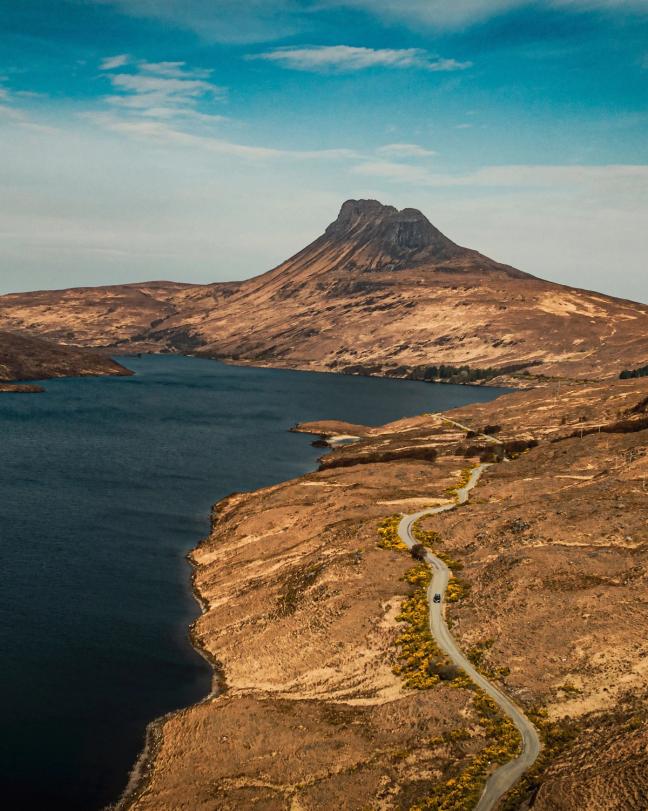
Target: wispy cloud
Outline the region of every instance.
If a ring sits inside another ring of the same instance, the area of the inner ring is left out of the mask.
[[[462,62],[452,59],[434,57],[421,48],[394,49],[377,49],[344,45],[334,46],[284,47],[261,53],[249,55],[248,59],[269,61],[291,69],[318,72],[334,71],[349,72],[378,67],[385,68],[407,69],[414,68],[445,72],[461,70],[471,67],[472,62]]]
[[[193,68],[188,68],[185,62],[181,61],[170,61],[154,62],[140,61],[138,64],[140,70],[145,72],[167,77],[185,79],[189,78],[200,79],[208,79],[211,75],[213,71],[211,69]]]
[[[109,77],[112,84],[117,90],[122,90],[143,98],[145,100],[151,97],[163,97],[171,103],[186,104],[199,97],[208,97],[220,99],[225,95],[224,89],[201,79],[168,78],[163,76],[154,76],[138,74],[114,74]]]
[[[8,89],[0,85],[0,119],[4,118],[14,121],[22,121],[26,120],[26,116],[24,112],[14,106],[13,98]]]
[[[237,43],[266,42],[293,35],[305,30],[312,30],[314,17],[339,8],[361,11],[390,23],[399,23],[418,28],[422,26],[433,29],[456,29],[467,28],[519,9],[542,6],[573,13],[598,12],[646,14],[648,10],[647,0],[545,0],[544,4],[535,0],[307,0],[248,0],[244,3],[239,0],[86,0],[97,4],[110,5],[131,16],[156,19],[186,30],[191,30],[206,40]]]
[[[546,188],[554,186],[587,186],[594,187],[600,184],[615,184],[645,192],[648,175],[648,164],[570,165],[534,165],[518,164],[494,166],[486,166],[474,172],[457,174],[431,171],[422,166],[390,161],[367,161],[353,166],[351,170],[355,174],[426,187],[444,188],[455,187],[502,188]]]
[[[409,143],[392,143],[377,148],[376,151],[378,154],[398,158],[417,158],[435,156],[437,153],[433,150],[428,149],[417,144]]]
[[[33,94],[27,91],[12,91],[7,88],[0,85],[0,123],[8,123],[23,129],[46,135],[57,132],[57,128],[36,121],[16,99],[30,99],[33,97],[40,97],[41,94]]]
[[[119,55],[110,56],[103,59],[100,64],[100,69],[105,71],[119,68],[127,65],[130,61],[130,56],[126,54],[121,54]]]
[[[128,60],[131,66],[128,72],[115,72],[117,57],[111,57],[100,64],[114,92],[104,97],[105,102],[124,111],[147,118],[170,119],[174,118],[191,119],[197,122],[214,124],[225,119],[222,115],[206,111],[203,107],[210,110],[212,103],[224,100],[227,94],[226,89],[210,81],[212,71],[204,69],[193,69],[178,61],[151,62]],[[112,64],[113,68],[105,69],[106,63]]]
[[[537,0],[450,0],[400,0],[396,2],[392,0],[323,0],[325,5],[360,9],[375,16],[391,21],[397,21],[416,26],[423,25],[438,29],[448,29],[468,27],[521,8],[538,5]],[[606,11],[618,12],[622,11],[643,14],[648,13],[648,3],[644,0],[546,0],[545,5],[550,8],[573,12]]]
[[[84,114],[86,119],[108,130],[125,135],[155,142],[160,145],[187,147],[224,155],[253,160],[268,159],[317,160],[358,160],[361,156],[356,151],[344,148],[315,150],[289,150],[263,146],[242,144],[216,137],[182,130],[175,124],[158,120],[140,120],[125,119],[111,113],[96,112]]]
[[[429,179],[435,176],[423,167],[416,165],[384,160],[370,160],[353,166],[351,170],[353,174],[423,186],[430,185]]]
[[[85,0],[96,5],[110,5],[131,17],[155,19],[184,30],[192,31],[205,40],[232,43],[245,43],[271,41],[294,34],[302,29],[305,19],[311,16],[313,8],[309,3],[305,6],[298,0]]]
[[[237,143],[214,133],[213,126],[229,120],[224,116],[205,111],[226,98],[226,89],[210,80],[212,70],[191,67],[180,61],[147,62],[130,59],[129,72],[108,70],[103,73],[114,92],[101,98],[106,108],[80,114],[84,119],[103,129],[140,140],[147,140],[163,146],[190,147],[194,149],[251,160],[286,158],[297,160],[359,160],[363,157],[354,150],[343,148],[312,150],[286,150],[273,147]]]

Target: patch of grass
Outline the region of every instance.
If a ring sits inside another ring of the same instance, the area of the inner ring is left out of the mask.
[[[572,696],[572,697],[581,695],[583,691],[579,688],[567,680],[564,684],[559,686],[558,690],[562,691],[566,696]]]
[[[324,567],[323,564],[312,564],[293,571],[284,582],[279,592],[278,602],[275,612],[277,616],[286,616],[295,613],[306,591],[317,579]]]
[[[472,736],[469,730],[465,727],[460,727],[453,730],[445,732],[441,735],[443,743],[449,743],[470,740]]]
[[[476,668],[489,679],[505,679],[510,673],[510,668],[506,666],[500,667],[493,666],[486,659],[487,652],[494,644],[494,639],[487,639],[477,643],[466,652],[466,656]]]

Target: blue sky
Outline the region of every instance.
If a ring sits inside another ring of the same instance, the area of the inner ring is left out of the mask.
[[[204,282],[247,277],[271,268],[320,233],[347,197],[376,197],[386,203],[420,208],[454,240],[546,278],[647,301],[648,162],[647,158],[648,0],[251,0],[0,0],[0,292],[161,278]]]

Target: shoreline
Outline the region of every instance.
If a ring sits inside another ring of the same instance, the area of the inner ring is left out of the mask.
[[[119,347],[101,347],[108,350],[118,358],[138,358],[146,355],[180,357],[186,357],[219,362],[224,365],[239,368],[274,369],[278,370],[316,373],[346,377],[362,377],[389,380],[403,380],[420,383],[442,385],[456,385],[464,387],[487,388],[504,388],[522,390],[557,382],[567,385],[594,382],[587,378],[580,378],[513,375],[505,372],[498,376],[482,380],[470,380],[428,379],[416,375],[413,368],[410,373],[391,374],[389,369],[365,371],[347,371],[300,364],[285,365],[280,363],[265,362],[254,359],[219,357],[197,352],[185,352],[165,350],[154,351],[153,347],[140,351],[125,352]]]
[[[194,548],[185,554],[185,558],[191,568],[191,592],[200,609],[198,616],[191,622],[188,628],[189,641],[194,650],[205,660],[212,670],[212,682],[210,692],[200,700],[181,708],[176,709],[155,718],[147,724],[144,743],[142,749],[129,773],[127,784],[116,802],[104,807],[101,811],[129,811],[133,805],[146,791],[152,778],[156,761],[162,741],[162,728],[165,722],[194,708],[210,702],[228,691],[226,676],[221,662],[213,657],[205,648],[196,633],[196,625],[208,608],[208,602],[203,596],[196,583],[198,566],[195,559],[195,554],[210,537],[218,523],[218,509],[221,504],[225,505],[231,498],[240,494],[233,492],[213,503],[210,512],[210,531],[208,535],[200,539]],[[321,422],[299,423],[287,429],[287,432],[295,432],[325,438],[327,451],[324,456],[341,446],[362,440],[363,436],[322,432],[320,428]],[[314,468],[296,479],[318,470]],[[335,442],[340,437],[343,442]],[[251,495],[258,490],[250,490]]]
[[[0,393],[17,393],[21,394],[26,393],[42,393],[46,391],[45,387],[35,384],[20,383],[12,382],[0,382]]]
[[[152,777],[154,766],[162,740],[162,727],[167,720],[192,708],[209,702],[218,697],[227,693],[227,684],[222,664],[207,651],[196,635],[195,626],[208,607],[207,601],[203,597],[196,584],[197,565],[193,557],[195,552],[209,536],[204,537],[184,556],[191,569],[190,585],[192,595],[201,610],[188,627],[188,638],[191,646],[207,663],[211,669],[211,687],[207,695],[198,701],[180,708],[172,710],[151,720],[146,727],[144,744],[129,774],[127,784],[117,801],[104,807],[101,811],[127,811],[145,792]],[[213,504],[210,513],[210,532],[214,529],[217,522],[216,511],[217,505],[230,498],[234,494],[229,494]]]
[[[130,811],[136,801],[146,792],[153,775],[156,761],[162,741],[162,729],[165,722],[227,693],[228,687],[222,663],[210,655],[196,635],[196,625],[207,610],[208,604],[196,584],[198,565],[195,560],[195,554],[210,537],[218,522],[218,507],[239,493],[233,492],[213,503],[210,512],[210,532],[197,543],[184,557],[191,567],[191,592],[200,609],[198,616],[188,626],[189,641],[194,650],[205,660],[212,670],[212,683],[210,692],[202,699],[184,707],[173,710],[150,721],[146,727],[144,744],[130,772],[126,786],[116,802],[105,807],[100,811]],[[288,428],[287,432],[301,433],[322,439],[326,449],[317,462],[338,448],[361,441],[365,436],[342,432],[322,430],[321,425],[331,421],[321,420],[310,423],[299,423]],[[283,367],[265,366],[257,368],[275,368],[296,371],[321,371]],[[341,425],[366,429],[368,426],[356,426],[336,420]],[[484,384],[478,388],[501,388]],[[228,365],[249,366],[253,364],[224,364]],[[215,358],[203,358],[207,360],[225,361]],[[319,470],[315,468],[302,476]],[[388,376],[366,375],[383,378]],[[435,381],[417,380],[422,383]],[[327,374],[341,374],[331,371]],[[456,385],[475,385],[469,383]],[[258,491],[253,489],[250,494]],[[187,357],[182,353],[176,354]]]
[[[146,791],[151,779],[162,739],[162,728],[168,720],[193,708],[209,702],[227,692],[227,681],[220,662],[212,658],[195,633],[195,626],[206,611],[207,604],[196,584],[197,565],[193,556],[209,536],[218,521],[216,513],[219,505],[227,502],[235,493],[230,493],[212,504],[210,515],[210,532],[199,540],[184,556],[191,568],[190,577],[191,593],[199,608],[199,613],[188,626],[188,636],[191,646],[211,667],[211,689],[203,698],[153,718],[146,725],[140,751],[129,769],[124,787],[116,798],[101,807],[100,811],[128,811]],[[328,436],[323,456],[345,445],[361,440],[363,436],[354,434],[334,432]],[[334,375],[375,377],[379,379],[389,379],[388,375],[357,375],[332,371],[276,366],[256,366],[262,368],[302,372],[319,372]],[[82,379],[90,377],[134,377],[138,373],[128,368],[124,374],[75,375],[52,378],[57,379]],[[308,434],[314,437],[321,435],[319,430],[304,428],[296,424],[285,431]],[[153,355],[171,355],[177,357],[201,357],[182,353],[149,353]],[[307,475],[318,470],[317,464],[322,457],[318,457],[314,467],[300,475]],[[200,359],[224,363],[221,359],[204,357]],[[253,364],[224,364],[250,368]],[[495,386],[481,385],[477,388],[500,388]],[[433,381],[413,380],[422,383]],[[408,380],[412,378],[391,378]],[[257,492],[251,489],[250,494]]]
[[[212,671],[211,689],[205,697],[184,707],[172,710],[151,720],[146,726],[144,744],[129,773],[126,785],[119,797],[115,802],[104,807],[101,811],[128,811],[139,798],[146,792],[154,771],[154,766],[162,741],[162,727],[166,721],[193,708],[207,703],[227,693],[228,689],[226,677],[222,663],[209,653],[196,634],[196,625],[208,608],[208,603],[196,585],[198,565],[194,556],[203,543],[207,541],[218,522],[218,506],[226,503],[238,493],[233,492],[213,503],[210,512],[210,533],[204,537],[184,556],[191,569],[191,592],[200,609],[198,616],[188,626],[188,636],[191,647],[207,662]],[[318,436],[318,431],[300,429],[298,433],[303,433]],[[292,426],[286,432],[295,432],[296,426]],[[333,450],[335,446],[331,445],[328,449]],[[361,438],[354,436],[354,441]],[[305,475],[315,471],[308,471]]]
[[[594,437],[580,442],[571,435],[570,428],[576,424],[581,425],[584,404],[591,405],[593,396],[597,409],[588,415],[587,424],[600,424],[601,420],[612,419],[620,406],[627,407],[633,403],[627,401],[628,396],[644,396],[638,405],[633,405],[632,413],[638,413],[635,419],[637,430],[640,423],[639,407],[646,402],[644,391],[646,386],[639,383],[630,386],[630,382],[620,381],[608,391],[603,383],[598,387],[599,392],[581,392],[580,387],[573,387],[573,391],[566,392],[566,396],[559,402],[541,391],[509,393],[506,400],[502,400],[494,407],[493,403],[476,404],[475,406],[461,406],[460,408],[447,410],[452,413],[455,410],[454,419],[444,418],[444,414],[426,415],[426,426],[412,426],[408,421],[400,421],[384,439],[401,445],[406,436],[408,445],[412,444],[411,431],[422,431],[426,440],[436,437],[440,443],[447,442],[446,452],[440,457],[454,469],[455,463],[452,460],[457,459],[457,465],[461,464],[460,459],[469,460],[472,454],[457,454],[453,447],[456,442],[466,440],[466,423],[478,426],[493,423],[494,415],[497,414],[497,422],[501,424],[505,440],[509,434],[517,433],[522,428],[527,434],[538,432],[542,440],[540,448],[536,450],[536,446],[528,446],[535,452],[533,459],[525,460],[524,452],[527,448],[514,449],[516,464],[520,465],[520,472],[513,475],[513,465],[502,465],[499,478],[490,483],[491,489],[496,487],[501,500],[503,494],[509,494],[509,488],[515,488],[517,504],[507,506],[503,514],[501,507],[488,507],[495,503],[487,494],[471,503],[475,519],[492,532],[494,529],[501,534],[501,522],[506,516],[507,522],[503,530],[511,535],[505,546],[498,551],[502,560],[506,561],[511,554],[509,547],[515,541],[515,549],[522,550],[534,567],[531,573],[525,576],[530,584],[537,572],[545,570],[545,560],[562,559],[563,547],[559,530],[563,526],[551,525],[553,535],[559,536],[550,547],[548,544],[529,544],[526,534],[534,521],[547,520],[540,504],[537,518],[532,511],[536,510],[535,501],[530,502],[527,493],[537,492],[537,485],[526,485],[525,482],[531,481],[530,475],[532,473],[534,482],[540,474],[545,476],[544,489],[539,490],[545,498],[554,493],[555,479],[577,479],[579,488],[585,487],[581,482],[582,476],[572,473],[571,465],[577,467],[582,461],[580,457],[581,452],[594,459],[602,466],[602,474],[611,475],[604,458],[607,446],[603,443],[597,457],[588,442],[607,442],[607,440],[599,440],[597,433]],[[227,507],[238,494],[233,494],[217,501],[211,511],[212,536],[204,537],[186,557],[194,568],[192,573],[192,592],[200,607],[201,614],[191,623],[189,635],[193,647],[213,668],[213,687],[211,693],[201,700],[152,721],[147,730],[144,749],[132,771],[130,780],[117,806],[112,807],[117,811],[129,811],[150,788],[150,792],[142,807],[160,807],[155,804],[156,799],[159,801],[158,793],[172,785],[175,792],[181,787],[168,783],[168,750],[166,749],[167,734],[164,729],[165,722],[172,718],[190,719],[193,708],[208,704],[215,698],[226,693],[228,689],[226,676],[220,662],[205,650],[204,643],[195,634],[196,626],[202,616],[209,611],[210,602],[205,595],[212,594],[212,600],[217,592],[210,590],[209,583],[205,580],[202,591],[197,587],[197,575],[202,558],[196,553],[211,537],[210,553],[213,555],[222,540],[227,541],[228,519],[235,528],[239,527],[235,519],[228,515]],[[582,675],[574,661],[562,666],[565,660],[552,659],[551,679],[548,689],[544,660],[541,663],[534,660],[529,663],[522,673],[511,675],[510,682],[507,683],[507,692],[517,700],[523,695],[522,706],[534,708],[536,700],[548,706],[549,712],[556,714],[565,698],[554,692],[561,689],[560,684],[567,684],[564,690],[570,689],[570,674],[575,670],[579,679],[592,680],[592,690],[607,689],[608,682],[604,673],[600,678]],[[457,539],[457,549],[467,558],[466,569],[471,572],[471,578],[481,582],[492,566],[485,556],[484,549],[472,548],[461,535]],[[384,505],[382,512],[387,515],[406,502],[407,493],[400,500],[396,499],[399,493],[391,494],[393,474],[388,471],[393,469],[380,466],[384,472],[385,489],[388,491],[384,497],[392,500],[375,501],[375,505]],[[556,477],[556,467],[550,457],[555,441],[569,443],[564,446],[570,452],[565,460],[561,459],[559,468],[564,474]],[[306,430],[301,426],[301,432],[320,436],[337,434],[335,430],[323,431],[322,428],[343,428],[344,424],[332,425],[323,420],[321,423],[309,423],[313,430]],[[330,488],[327,492],[331,493],[337,485],[326,479],[311,479],[309,482],[307,473],[283,484],[292,482],[296,485],[314,485],[317,480],[321,486]],[[465,613],[462,621],[473,626],[473,634],[476,628],[483,634],[482,630],[490,621],[488,613],[478,614],[473,619]],[[578,734],[582,725],[578,718],[585,712],[585,717],[589,718],[587,706],[582,710],[574,713],[575,721],[571,722]],[[492,666],[506,665],[510,659],[510,651],[505,655],[501,653],[495,656]],[[572,484],[565,484],[564,504],[573,503],[574,493]],[[519,638],[512,632],[516,629],[506,628],[509,644],[511,639],[522,645],[526,632],[521,632]],[[594,556],[582,557],[580,565],[587,565],[594,571],[599,564]],[[579,612],[570,617],[570,622],[579,628],[585,628],[586,622]],[[237,675],[235,670],[231,672],[232,702],[236,697]],[[521,423],[520,416],[521,397],[530,411]],[[546,793],[553,790],[551,779],[543,777],[542,788]],[[166,754],[158,769],[155,758],[159,755],[161,744]],[[550,606],[541,602],[538,608],[544,618],[546,612],[553,610]],[[625,441],[623,438],[627,433],[630,437],[634,436],[626,431],[618,432],[620,449]],[[282,506],[295,504],[294,494],[289,496],[287,501],[280,502]],[[221,705],[216,705],[209,711],[215,719],[217,713],[221,712]],[[250,515],[258,514],[258,504],[249,504]],[[484,606],[478,601],[476,605],[478,611],[490,611],[489,606]],[[274,728],[269,733],[273,745],[281,751],[281,746],[274,742]],[[489,435],[481,437],[492,442],[504,442]],[[320,699],[338,705],[333,692],[332,697]],[[396,462],[416,460],[416,456],[410,455]],[[248,493],[251,496],[262,492],[265,488],[258,488]],[[313,696],[295,696],[295,701],[313,698]],[[512,584],[505,581],[504,586],[508,591],[513,589]],[[444,431],[436,433],[436,426],[444,426]],[[337,677],[331,676],[331,684],[335,687]],[[416,485],[409,485],[406,490],[416,490]],[[500,576],[508,578],[508,568]],[[191,783],[186,782],[184,788],[189,791]],[[522,784],[519,790],[526,791],[526,784]],[[546,769],[544,761],[537,769]],[[222,516],[227,521],[219,527]],[[209,634],[202,638],[209,644]],[[304,526],[308,532],[312,531],[309,524]],[[337,449],[336,453],[347,453],[343,449]],[[585,693],[585,689],[581,689],[579,680],[579,693]],[[224,716],[231,724],[232,716]],[[466,637],[466,627],[460,636]],[[243,760],[247,755],[241,748]],[[448,430],[451,422],[455,430]],[[457,437],[457,428],[463,436]],[[428,497],[422,491],[420,498]],[[506,680],[509,674],[505,674],[501,679]],[[465,445],[465,450],[470,450],[471,446]],[[624,502],[629,496],[624,492]],[[355,560],[358,563],[362,560],[362,556]],[[214,535],[214,530],[218,527],[218,533]],[[275,508],[274,502],[268,509]],[[263,693],[263,686],[257,691]],[[277,700],[280,703],[283,700],[281,696]],[[286,777],[286,784],[292,781]],[[596,482],[588,487],[596,487]],[[559,592],[569,595],[569,591]],[[289,728],[289,720],[286,723],[286,728]],[[309,513],[314,512],[311,505]],[[218,653],[218,647],[212,649]],[[223,707],[230,705],[226,701]],[[611,703],[609,712],[613,712]],[[405,471],[404,466],[398,470]],[[307,519],[313,521],[312,515]],[[543,405],[543,409],[535,406]],[[171,750],[175,758],[176,752]],[[292,750],[286,750],[289,755]],[[559,756],[554,752],[553,757]],[[528,417],[534,415],[533,420]],[[469,413],[460,413],[462,410]],[[325,507],[322,514],[325,515]]]

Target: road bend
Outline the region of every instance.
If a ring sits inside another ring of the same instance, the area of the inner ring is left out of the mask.
[[[541,749],[539,737],[535,728],[519,707],[498,688],[476,670],[469,660],[464,656],[450,632],[445,619],[445,600],[446,590],[451,573],[446,564],[428,550],[424,559],[432,570],[432,579],[428,588],[429,622],[430,631],[440,647],[453,663],[464,671],[500,708],[512,721],[521,735],[522,747],[519,756],[503,765],[491,774],[474,811],[491,811],[502,797],[535,761]],[[411,549],[417,542],[413,535],[413,525],[419,518],[452,510],[467,501],[471,490],[476,486],[484,470],[491,465],[483,463],[473,469],[467,483],[458,490],[455,502],[404,516],[398,527],[399,538]],[[433,603],[433,596],[437,593],[441,595],[441,603]]]

